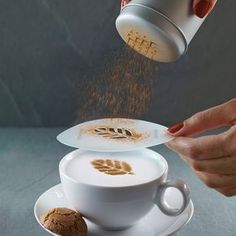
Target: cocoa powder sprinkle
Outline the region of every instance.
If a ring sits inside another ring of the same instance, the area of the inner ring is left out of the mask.
[[[157,67],[154,62],[136,53],[132,49],[127,48],[120,54],[116,56],[114,62],[110,64],[104,73],[100,75],[97,79],[89,84],[84,95],[84,104],[80,107],[79,114],[79,121],[101,118],[138,118],[145,114],[148,111],[153,93],[154,79],[153,74],[156,74]]]

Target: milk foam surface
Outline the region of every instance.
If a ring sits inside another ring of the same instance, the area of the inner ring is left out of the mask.
[[[116,187],[137,185],[151,181],[161,176],[166,168],[165,164],[157,153],[155,153],[149,150],[144,150],[131,152],[111,153],[100,153],[81,150],[68,155],[64,160],[61,167],[64,173],[68,176],[76,181],[88,184],[102,186],[111,186]],[[127,175],[108,175],[104,173],[100,172],[94,168],[91,162],[98,159],[106,160],[107,159],[127,162],[132,168],[133,175],[125,174]]]

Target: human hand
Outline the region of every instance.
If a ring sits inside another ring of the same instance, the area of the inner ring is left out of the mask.
[[[212,9],[213,9],[217,1],[218,0],[193,0],[192,8],[194,13],[198,16],[198,17],[203,18],[210,13]],[[121,0],[121,7],[123,7],[131,1],[132,0]]]
[[[236,196],[236,98],[223,104],[198,113],[183,122],[169,128],[169,132],[177,138],[167,144],[168,147],[179,154],[191,167],[200,179],[208,186],[227,196]],[[217,135],[211,135],[195,138],[191,138],[195,135],[214,128],[222,127],[223,126],[231,126],[229,130]]]

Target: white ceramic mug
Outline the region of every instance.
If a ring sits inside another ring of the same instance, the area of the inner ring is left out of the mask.
[[[108,230],[117,230],[127,228],[132,226],[143,217],[156,205],[157,205],[164,214],[171,216],[176,216],[182,213],[188,205],[190,200],[190,191],[184,182],[180,180],[167,181],[168,165],[165,159],[160,154],[148,149],[142,150],[147,158],[154,155],[158,165],[162,167],[161,175],[151,181],[140,184],[129,186],[100,186],[84,183],[74,179],[65,172],[65,166],[67,162],[74,158],[79,158],[80,153],[85,151],[77,150],[68,154],[60,161],[59,168],[60,176],[63,189],[68,200],[73,207],[80,212],[87,218],[96,224]],[[182,194],[183,198],[183,202],[179,209],[172,209],[165,200],[165,191],[170,187],[177,188]]]

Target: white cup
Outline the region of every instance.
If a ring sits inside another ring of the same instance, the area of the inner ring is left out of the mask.
[[[163,213],[169,216],[176,216],[182,213],[188,205],[190,200],[190,191],[184,182],[180,180],[171,181],[167,181],[168,165],[165,159],[159,154],[146,148],[144,151],[146,157],[155,155],[157,163],[157,165],[161,166],[162,171],[160,176],[155,179],[148,182],[130,186],[101,186],[84,183],[74,179],[66,173],[65,168],[66,163],[74,158],[79,158],[81,152],[85,152],[86,151],[77,150],[68,154],[60,161],[59,168],[60,177],[64,192],[69,202],[76,210],[81,212],[81,214],[96,224],[108,230],[118,230],[130,227],[142,218],[156,205],[158,206]],[[165,200],[165,190],[171,187],[177,188],[181,193],[183,197],[182,205],[177,209],[171,208]]]

